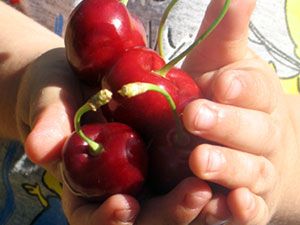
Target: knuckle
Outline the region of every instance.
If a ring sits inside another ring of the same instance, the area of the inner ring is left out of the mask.
[[[259,164],[257,167],[257,170],[255,175],[254,173],[254,177],[257,177],[257,181],[252,184],[251,191],[255,193],[256,194],[264,195],[270,192],[271,189],[273,189],[276,183],[276,174],[272,163],[266,159],[262,157],[261,158]]]

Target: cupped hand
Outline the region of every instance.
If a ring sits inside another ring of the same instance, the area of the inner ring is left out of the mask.
[[[192,133],[217,144],[204,144],[197,147],[192,153],[189,161],[190,167],[194,174],[201,179],[216,183],[227,188],[229,193],[217,193],[204,208],[200,217],[209,224],[229,221],[229,224],[248,225],[248,224],[265,225],[273,218],[286,216],[293,211],[288,205],[294,201],[299,201],[298,197],[291,194],[298,183],[292,180],[298,178],[300,173],[297,163],[300,156],[299,133],[299,118],[296,114],[295,106],[300,100],[294,96],[288,96],[284,94],[277,75],[273,68],[255,54],[247,47],[248,37],[248,26],[251,13],[256,1],[247,1],[235,0],[232,4],[229,12],[215,32],[189,55],[183,64],[183,68],[194,76],[203,92],[204,98],[195,101],[188,105],[183,114],[183,120],[186,128]],[[221,7],[217,4],[211,5],[209,13]]]
[[[207,95],[207,99],[196,100],[188,106],[184,113],[184,121],[187,128],[192,133],[217,143],[219,145],[211,145],[205,144],[198,147],[193,151],[190,157],[190,166],[195,175],[202,179],[211,181],[226,187],[231,190],[227,198],[227,203],[232,213],[236,224],[266,224],[275,212],[285,190],[291,178],[290,174],[297,166],[297,160],[299,156],[299,149],[287,102],[275,73],[270,66],[256,58],[241,61],[222,68],[216,72],[204,74],[199,80],[199,84]]]

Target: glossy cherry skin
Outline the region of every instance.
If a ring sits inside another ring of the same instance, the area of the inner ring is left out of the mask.
[[[179,100],[178,98],[178,104],[176,105],[177,109],[177,112],[182,113],[186,105],[192,101],[203,97],[202,93],[199,87],[196,83],[194,79],[184,71],[181,69],[174,67],[167,73],[166,78],[169,80],[177,87]]]
[[[140,48],[133,48],[125,52],[116,63],[109,74],[103,77],[102,83],[102,87],[112,91],[114,97],[108,104],[105,111],[106,116],[108,120],[114,120],[128,124],[140,133],[148,137],[162,130],[166,130],[174,124],[174,119],[171,107],[164,96],[160,93],[153,91],[149,91],[131,98],[124,97],[118,94],[118,91],[123,85],[134,82],[143,82],[156,84],[164,89],[170,94],[176,105],[179,115],[187,103],[194,99],[199,98],[200,91],[194,80],[188,75],[181,70],[173,68],[165,77],[153,72],[162,68],[165,64],[164,60],[154,51],[148,48]]]
[[[92,85],[96,85],[100,82],[101,78],[114,63],[123,52],[128,49],[135,46],[146,46],[146,33],[142,24],[137,18],[132,16],[124,4],[119,1],[121,0],[84,0],[72,11],[66,28],[65,37],[66,56],[71,66],[80,79],[81,79]]]
[[[138,134],[126,125],[118,123],[106,123],[102,124],[89,124],[82,127],[83,132],[89,137],[97,142],[102,144],[104,148],[103,152],[96,155],[92,155],[88,145],[74,132],[65,143],[62,153],[62,171],[64,179],[74,194],[87,198],[93,199],[98,198],[104,198],[117,193],[121,193],[135,195],[140,191],[146,178],[148,161],[146,149],[144,143]]]
[[[159,133],[154,136],[148,151],[149,153],[149,173],[148,177],[150,186],[156,194],[164,194],[170,191],[178,184],[184,179],[191,176],[194,176],[189,167],[188,163],[190,154],[193,149],[197,146],[205,142],[205,140],[185,132],[185,137],[184,141],[176,140],[176,129],[171,129],[167,132]]]

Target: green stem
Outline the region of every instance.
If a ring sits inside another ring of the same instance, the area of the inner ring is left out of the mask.
[[[172,0],[167,7],[164,12],[161,18],[158,30],[158,39],[157,37],[158,45],[158,51],[161,57],[164,58],[165,58],[165,55],[163,49],[163,32],[165,24],[166,21],[170,12],[173,7],[177,2],[179,0]]]
[[[80,122],[81,120],[82,115],[89,111],[97,111],[97,109],[103,105],[107,104],[111,99],[112,94],[109,90],[103,89],[93,96],[83,105],[78,109],[76,113],[74,118],[74,122],[75,132],[88,144],[90,148],[90,152],[92,155],[96,155],[104,151],[102,144],[96,142],[91,139],[85,135],[81,128]]]
[[[126,7],[129,0],[120,0],[120,2],[124,4]]]
[[[211,33],[217,26],[222,20],[226,14],[229,8],[231,0],[226,0],[222,9],[219,15],[208,28],[203,34],[199,37],[184,51],[176,57],[173,59],[162,68],[159,70],[154,72],[160,75],[165,77],[166,75],[173,66],[174,66],[181,60],[195,47],[199,44],[211,34]]]
[[[177,132],[177,140],[182,143],[183,141],[186,142],[186,136],[181,122],[176,110],[176,105],[173,99],[169,93],[163,88],[157,85],[151,83],[139,82],[132,82],[134,83],[130,83],[126,84],[118,91],[120,95],[130,98],[144,93],[148,91],[153,91],[157,92],[161,94],[165,97],[171,108],[176,125]]]

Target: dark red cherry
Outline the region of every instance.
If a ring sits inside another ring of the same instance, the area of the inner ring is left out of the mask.
[[[103,148],[100,152],[94,153],[91,150],[89,145],[75,132],[69,137],[64,146],[62,153],[62,169],[64,179],[72,191],[77,195],[88,198],[103,198],[118,193],[122,193],[136,195],[141,189],[145,180],[147,171],[147,153],[143,142],[138,134],[126,125],[118,123],[106,123],[102,124],[89,124],[82,127],[84,134],[96,142],[101,144]]]
[[[121,96],[118,92],[124,85],[131,83],[138,82],[151,83],[161,87],[170,94],[178,109],[178,113],[181,113],[185,105],[192,100],[200,97],[200,91],[194,80],[180,69],[171,69],[167,75],[163,76],[157,73],[165,64],[164,60],[153,50],[139,47],[130,49],[124,53],[112,68],[110,73],[103,77],[102,83],[102,87],[111,90],[114,94],[113,99],[107,104],[105,112],[108,119],[125,123],[129,125],[139,132],[148,136],[160,131],[161,130],[166,130],[174,124],[173,114],[169,104],[165,97],[159,93],[151,91],[129,98]]]
[[[75,8],[71,14],[66,28],[65,37],[66,56],[71,66],[79,77],[91,84],[95,85],[99,83],[101,78],[115,62],[124,51],[135,46],[146,46],[146,33],[141,23],[137,18],[132,16],[124,4],[119,0],[84,0]]]
[[[194,176],[189,167],[188,162],[189,157],[192,150],[197,146],[205,142],[204,140],[185,132],[183,137],[178,137],[178,133],[176,129],[170,129],[168,132],[159,133],[153,137],[151,144],[148,151],[149,153],[149,183],[151,187],[156,193],[161,194],[165,194],[171,190],[184,179],[190,176]]]

